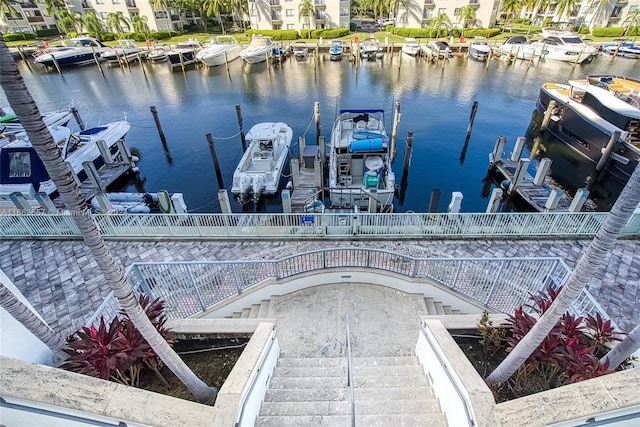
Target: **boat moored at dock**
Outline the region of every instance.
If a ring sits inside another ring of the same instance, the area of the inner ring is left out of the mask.
[[[367,209],[370,205],[370,198],[375,199],[376,209],[382,211],[391,210],[395,191],[395,176],[391,167],[389,142],[384,125],[384,111],[376,109],[364,109],[362,110],[341,110],[339,116],[332,127],[329,166],[329,189],[332,208],[350,208],[357,207]]]
[[[197,59],[209,67],[219,66],[238,59],[242,48],[241,46],[233,36],[222,35],[217,37],[196,54]]]
[[[182,67],[196,63],[196,54],[204,48],[198,40],[191,39],[184,41],[178,43],[175,48],[166,52],[166,56],[170,66],[172,69],[176,67]]]
[[[272,58],[274,53],[274,48],[278,48],[271,37],[257,35],[252,37],[250,44],[240,52],[240,57],[246,62],[250,64],[260,63]]]
[[[415,57],[416,56],[420,53],[421,49],[421,45],[417,42],[415,38],[405,38],[405,41],[401,49],[404,54]]]
[[[556,101],[556,107],[552,114],[548,129],[557,138],[570,146],[592,162],[598,163],[604,152],[605,148],[616,131],[621,135],[616,141],[605,168],[614,178],[623,183],[627,181],[640,160],[640,110],[637,106],[618,97],[607,88],[589,82],[610,81],[609,86],[616,86],[616,77],[597,77],[592,77],[587,80],[575,80],[565,84],[545,83],[541,88],[537,103],[537,112],[539,117],[543,116],[551,100]],[[640,95],[640,82],[624,79],[635,84],[636,90]]]
[[[469,49],[469,56],[479,61],[484,61],[488,59],[491,53],[491,47],[488,43],[485,37],[475,37],[471,42]]]
[[[69,40],[65,46],[40,55],[35,58],[35,62],[50,68],[64,68],[85,65],[95,63],[100,60],[100,55],[110,49],[95,38],[89,37],[77,37]]]
[[[134,40],[125,39],[121,40],[118,40],[115,46],[101,54],[101,58],[110,65],[117,65],[121,63],[128,63],[139,59],[142,51],[141,47],[137,46]]]
[[[254,125],[244,138],[250,143],[234,172],[231,191],[234,196],[242,201],[247,201],[250,197],[257,203],[263,195],[271,195],[276,194],[289,152],[293,134],[291,127],[281,122],[266,122]]]
[[[567,31],[550,30],[542,28],[543,39],[532,43],[531,45],[537,51],[541,51],[545,58],[566,62],[581,63],[591,61],[597,52],[596,48],[585,43],[577,34]]]
[[[344,44],[342,40],[333,40],[331,43],[329,50],[330,60],[333,61],[338,61],[342,59],[343,57],[344,48]]]

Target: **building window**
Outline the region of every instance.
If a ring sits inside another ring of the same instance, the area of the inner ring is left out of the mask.
[[[274,30],[280,30],[281,28],[281,24],[274,24],[273,27]]]
[[[350,16],[350,8],[348,7],[341,7],[340,10],[340,16]]]
[[[112,0],[112,4],[120,4],[120,0]]]
[[[439,8],[438,11],[438,15],[445,14],[447,13],[447,8]]]
[[[423,10],[423,20],[430,19],[432,18],[432,14],[433,10],[431,9],[427,9]]]
[[[454,16],[458,16],[460,13],[461,8],[455,8],[454,11]]]
[[[96,2],[96,4],[104,4],[104,0],[95,0]]]
[[[286,16],[289,17],[294,17],[294,10],[292,9],[286,9]]]
[[[106,12],[100,12],[100,18],[104,20],[106,20],[108,13]]]
[[[287,30],[293,30],[295,29],[295,25],[293,24],[287,24]]]
[[[622,11],[622,7],[614,7],[613,11],[612,12],[611,17],[618,17],[620,16]]]

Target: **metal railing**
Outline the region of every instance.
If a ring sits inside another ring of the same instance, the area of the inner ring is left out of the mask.
[[[606,218],[607,213],[598,212],[584,213],[566,213],[466,213],[458,214],[436,213],[407,213],[385,214],[362,213],[248,214],[174,214],[160,215],[138,214],[95,214],[94,218],[105,239],[116,240],[145,239],[203,239],[258,238],[299,239],[301,235],[307,238],[360,238],[383,237],[424,238],[502,238],[512,236],[536,238],[545,237],[593,237]],[[1,214],[0,219],[0,239],[20,238],[79,239],[81,235],[70,214]],[[622,232],[623,236],[640,236],[640,214],[636,213]]]
[[[452,402],[450,396],[437,396],[441,402],[456,409],[462,406],[464,410],[464,417],[459,414],[451,414],[459,423],[458,425],[462,425],[462,417],[468,427],[472,427],[477,426],[477,424],[468,393],[457,374],[454,368],[450,364],[436,340],[424,326],[420,323],[419,327],[421,335],[425,340],[431,353],[427,358],[435,356],[435,360],[438,364],[432,363],[428,364],[430,370],[440,369],[437,371],[444,373],[447,379],[438,378],[438,383],[442,380],[446,381],[446,384],[433,384],[434,391],[443,391],[443,389],[453,389],[459,399],[455,402]],[[432,381],[436,375],[436,372],[432,372]],[[449,422],[453,421],[450,416]],[[420,353],[417,357],[421,358]],[[459,412],[455,410],[451,412]]]
[[[353,372],[352,353],[350,335],[349,316],[350,315],[346,314],[346,335],[347,357],[347,384],[350,389],[350,398],[351,412],[350,416],[351,422],[351,427],[355,427],[355,395],[353,377]]]
[[[284,280],[306,273],[336,268],[358,271],[369,269],[393,273],[416,279],[428,279],[495,311],[506,313],[511,313],[515,308],[528,302],[530,294],[538,292],[550,284],[557,286],[564,285],[570,274],[570,270],[560,258],[552,257],[526,258],[417,258],[387,251],[354,247],[327,249],[302,253],[276,260],[149,263],[133,263],[126,272],[135,292],[144,292],[152,298],[160,297],[166,302],[166,315],[170,318],[185,318],[201,313],[216,304],[268,279]],[[577,313],[583,314],[599,312],[606,320],[610,318],[585,289],[572,309]],[[101,314],[110,319],[118,313],[118,304],[111,293],[89,323],[98,320]]]

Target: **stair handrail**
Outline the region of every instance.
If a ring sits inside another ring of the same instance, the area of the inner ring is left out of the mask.
[[[347,372],[347,384],[350,388],[351,420],[351,427],[355,427],[355,405],[353,377],[353,371],[352,356],[350,335],[349,320],[349,316],[350,315],[346,314],[346,332],[347,354],[348,363]]]
[[[463,406],[468,427],[475,427],[478,425],[470,403],[467,397],[463,391],[463,386],[454,371],[453,373],[449,362],[444,355],[438,344],[433,341],[423,322],[419,322],[419,328],[421,334],[431,348],[441,367],[459,398]]]
[[[249,380],[248,381],[248,391],[245,385],[246,392],[243,391],[234,427],[241,427],[243,424],[243,419],[246,406],[249,400],[249,397],[256,385],[259,374],[261,373],[268,357],[276,341],[278,328],[276,324],[271,332],[268,339],[268,343],[262,351],[256,364],[256,368],[251,371]]]

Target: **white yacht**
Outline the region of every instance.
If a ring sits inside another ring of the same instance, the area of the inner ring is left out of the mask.
[[[267,36],[259,36],[257,35],[252,37],[250,44],[240,52],[240,56],[246,63],[253,64],[263,62],[273,57],[273,50],[277,47],[272,38]]]
[[[550,59],[567,62],[578,62],[576,63],[590,62],[597,53],[596,47],[587,45],[579,36],[572,32],[566,31],[552,30],[543,28],[542,33],[544,37],[542,40],[534,42],[531,45],[534,49],[539,50],[544,54],[545,58]]]
[[[141,47],[137,46],[134,40],[126,39],[118,40],[115,46],[101,54],[101,58],[110,65],[117,65],[121,63],[128,63],[137,60],[140,56],[142,49]]]
[[[207,66],[212,67],[222,65],[226,63],[231,62],[239,58],[242,47],[233,36],[227,35],[222,35],[217,37],[196,54],[196,58]]]

